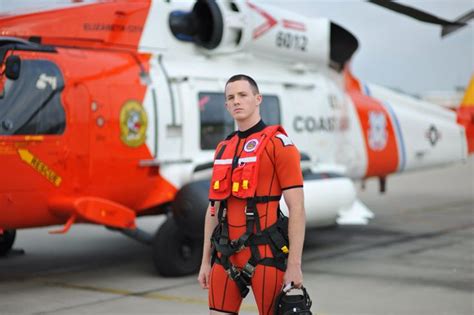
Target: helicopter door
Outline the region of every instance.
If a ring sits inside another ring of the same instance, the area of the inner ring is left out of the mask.
[[[154,105],[153,110],[149,110],[149,115],[156,115],[153,120],[157,122],[149,132],[154,132],[152,138],[157,140],[150,142],[151,138],[148,138],[147,143],[152,151],[156,160],[162,163],[178,162],[181,158],[183,133],[182,126],[182,98],[180,92],[180,82],[175,80],[169,80],[163,73],[159,71],[159,67],[154,59],[150,72],[153,84],[153,89],[150,89],[149,98]],[[152,119],[150,118],[150,124]]]
[[[15,58],[22,64],[16,68],[17,75],[8,74],[10,69],[0,75],[0,151],[2,155],[2,168],[4,172],[1,177],[5,179],[0,186],[0,191],[24,191],[32,188],[38,191],[61,187],[65,173],[64,165],[66,158],[66,148],[64,135],[66,131],[66,114],[62,98],[64,86],[64,78],[62,72],[54,62],[44,59],[28,59],[28,53],[16,52],[5,59]],[[36,54],[41,57],[40,53]]]
[[[334,132],[336,131],[334,114],[328,103],[327,93],[323,82],[316,81],[316,83],[308,84],[290,84],[284,85],[284,97],[285,95],[282,117],[287,131],[301,152],[309,155],[313,163],[319,161],[330,160],[334,150]]]

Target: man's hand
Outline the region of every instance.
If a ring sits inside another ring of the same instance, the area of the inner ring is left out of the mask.
[[[283,279],[284,286],[285,285],[293,282],[293,286],[296,288],[301,288],[303,281],[303,277],[300,264],[291,264],[289,262]]]
[[[207,263],[203,262],[200,269],[199,274],[197,279],[203,289],[208,289],[209,287],[209,283],[211,267],[210,263]]]

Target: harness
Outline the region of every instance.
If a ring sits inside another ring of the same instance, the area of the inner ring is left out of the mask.
[[[239,140],[235,133],[219,144],[215,158],[209,197],[211,204],[211,215],[215,215],[214,202],[220,200],[220,206],[218,212],[218,224],[213,232],[211,239],[212,247],[212,264],[217,263],[222,265],[230,277],[238,286],[241,296],[245,297],[249,291],[248,287],[258,264],[275,267],[285,272],[286,262],[289,250],[288,233],[288,218],[284,216],[279,208],[277,221],[269,227],[262,230],[256,204],[280,200],[281,195],[271,196],[257,196],[256,191],[258,180],[258,172],[260,165],[260,158],[268,142],[277,131],[287,134],[280,126],[269,126],[259,132],[252,134],[251,139],[246,141],[242,153],[236,157]],[[230,241],[229,234],[227,199],[231,196],[246,200],[245,214],[246,220],[246,232],[237,239]],[[230,263],[230,257],[246,247],[250,247],[251,257],[241,269]],[[262,258],[258,250],[258,245],[269,245],[273,258]]]

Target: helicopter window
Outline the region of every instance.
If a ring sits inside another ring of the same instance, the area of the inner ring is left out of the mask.
[[[61,103],[61,92],[64,87],[64,81],[61,72],[55,64],[46,60],[22,60],[20,72],[18,79],[14,80],[3,78],[5,81],[5,86],[2,97],[0,97],[0,135],[50,134],[63,134],[65,127],[65,114],[64,109]]]
[[[278,125],[281,123],[280,114],[280,106],[278,97],[274,95],[263,95],[263,101],[260,107],[260,112],[262,119],[265,123],[267,125]]]
[[[200,111],[201,131],[201,149],[206,150],[214,150],[218,144],[218,143],[235,130],[233,118],[227,113],[225,106],[225,97],[223,93],[207,92],[201,92],[199,95],[199,101],[198,103]],[[274,95],[263,95],[263,102],[260,108],[262,120],[268,125],[275,125],[280,124],[280,106],[278,97]]]
[[[207,92],[201,92],[199,95],[199,101],[198,103],[200,112],[201,132],[201,149],[206,150],[214,150],[219,142],[221,141],[234,130],[234,122],[231,116],[227,112],[225,106],[225,98],[223,93]]]

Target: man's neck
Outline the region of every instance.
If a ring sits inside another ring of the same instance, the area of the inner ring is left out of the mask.
[[[243,121],[237,121],[237,124],[238,130],[242,132],[247,130],[256,125],[261,119],[262,118],[258,115],[259,116],[252,117],[247,120]]]

